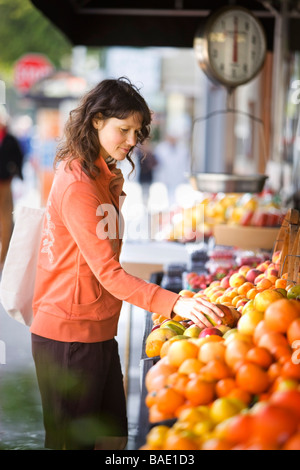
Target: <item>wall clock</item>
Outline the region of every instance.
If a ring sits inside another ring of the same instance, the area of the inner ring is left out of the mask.
[[[235,6],[227,6],[212,13],[208,18],[204,26],[197,31],[194,40],[194,49],[197,61],[201,68],[212,81],[231,89],[246,83],[254,78],[260,71],[264,63],[266,55],[266,38],[264,30],[259,20],[249,11],[243,7]]]

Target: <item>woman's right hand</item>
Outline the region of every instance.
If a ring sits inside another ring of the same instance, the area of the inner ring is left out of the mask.
[[[211,327],[212,325],[207,316],[213,320],[216,325],[221,325],[224,314],[220,308],[206,300],[200,298],[196,298],[180,297],[175,304],[173,308],[173,312],[183,318],[187,318],[193,321],[197,325],[202,328]]]

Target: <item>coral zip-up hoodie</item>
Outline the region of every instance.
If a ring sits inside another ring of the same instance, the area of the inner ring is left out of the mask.
[[[60,163],[55,175],[47,204],[38,261],[33,306],[34,319],[31,328],[31,332],[44,337],[64,342],[95,342],[108,340],[116,336],[119,316],[123,300],[149,311],[171,317],[173,307],[178,298],[177,294],[128,274],[120,265],[119,258],[122,245],[119,219],[121,188],[116,175],[115,167],[108,167],[103,158],[99,157],[96,163],[100,170],[100,175],[94,180],[84,173],[78,160],[72,161],[72,169],[68,168],[64,162]]]

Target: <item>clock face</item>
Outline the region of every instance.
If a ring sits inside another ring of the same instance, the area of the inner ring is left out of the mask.
[[[210,78],[230,87],[234,87],[240,85],[249,81],[259,72],[264,62],[266,51],[266,41],[263,29],[259,21],[247,10],[237,7],[230,7],[212,15],[207,24],[203,35],[196,37],[194,43],[196,56],[200,63],[200,65]]]

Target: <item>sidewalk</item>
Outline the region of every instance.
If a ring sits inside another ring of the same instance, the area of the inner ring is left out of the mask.
[[[44,433],[40,398],[36,380],[33,360],[31,354],[31,344],[29,328],[17,322],[8,316],[0,303],[0,344],[5,346],[5,364],[1,354],[0,373],[0,450],[42,450],[44,445]],[[140,362],[145,316],[144,311],[135,307],[130,310],[129,305],[125,303],[122,309],[119,326],[119,332],[117,338],[124,375],[128,372],[127,388],[128,392],[127,405],[128,409],[129,431],[128,450],[134,450],[139,413],[140,395]]]

